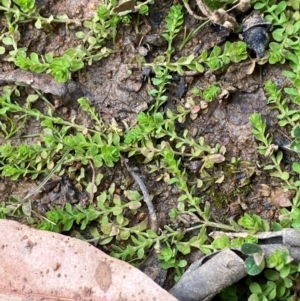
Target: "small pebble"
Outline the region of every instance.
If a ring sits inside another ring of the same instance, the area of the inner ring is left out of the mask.
[[[146,47],[140,46],[138,49],[138,51],[140,55],[145,57],[145,55],[146,57],[148,53],[148,49]]]

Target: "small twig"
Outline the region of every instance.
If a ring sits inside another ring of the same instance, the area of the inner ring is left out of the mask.
[[[43,219],[49,223],[55,226],[56,224],[56,223],[45,217],[39,214],[37,215],[42,219]]]
[[[280,129],[278,128],[279,129],[275,129],[282,134],[285,138],[291,142],[293,140],[291,138]]]
[[[196,19],[201,20],[207,20],[207,17],[202,17],[195,14],[187,2],[183,1],[183,3],[186,9],[189,13],[191,15]]]
[[[189,33],[184,39],[179,48],[179,50],[182,50],[185,45],[190,41],[192,37],[196,35],[200,29],[210,22],[209,18],[208,20],[205,20],[207,21],[201,23],[197,28],[190,31]]]
[[[158,228],[157,218],[153,204],[150,198],[150,196],[144,183],[138,174],[134,172],[132,168],[128,166],[127,161],[126,159],[123,159],[123,162],[128,171],[134,179],[139,186],[142,192],[144,199],[145,202],[148,208],[150,221],[150,228],[155,232],[157,232]]]
[[[34,89],[37,94],[38,94],[40,98],[44,100],[49,106],[53,111],[55,108],[53,104],[49,101],[47,99],[38,89],[32,88],[33,89]]]
[[[20,204],[22,204],[29,198],[40,190],[49,180],[56,171],[58,168],[63,162],[63,161],[68,154],[69,154],[70,150],[70,149],[65,152],[65,153],[58,162],[57,164],[51,171],[48,175],[34,190],[29,192],[20,202]]]
[[[94,198],[94,194],[95,180],[95,170],[93,165],[90,159],[89,163],[93,172],[92,177],[92,185],[90,194],[89,199],[89,203],[92,204]]]

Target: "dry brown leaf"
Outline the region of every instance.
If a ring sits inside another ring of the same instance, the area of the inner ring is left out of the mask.
[[[239,3],[234,6],[230,9],[227,11],[230,11],[234,9],[235,9],[241,12],[245,12],[251,8],[251,1],[249,0],[240,0]]]
[[[272,191],[270,198],[271,203],[277,207],[277,208],[281,208],[290,207],[292,206],[292,201],[291,201],[295,194],[293,190],[284,191],[284,189],[280,187],[276,187],[274,191]]]
[[[120,0],[118,6],[117,6],[113,9],[114,13],[121,13],[127,11],[133,11],[135,7],[135,0],[122,0],[121,2]]]
[[[257,191],[262,197],[269,197],[271,193],[271,187],[265,184],[260,184],[259,186],[259,190],[258,188]]]
[[[210,17],[210,19],[213,23],[221,25],[232,30],[236,28],[238,24],[235,18],[231,16],[223,9],[219,9],[215,11],[214,11]]]
[[[35,301],[39,300],[48,301],[117,301],[126,300],[135,301],[139,300],[150,301],[154,300],[179,301],[164,290],[139,270],[122,261],[112,258],[89,244],[85,242],[58,234],[34,229],[14,221],[0,220],[0,254],[1,258],[0,265],[0,300],[11,301]]]
[[[207,158],[208,161],[215,163],[220,163],[225,161],[225,157],[223,155],[219,154],[211,154],[213,155],[208,155]]]
[[[256,65],[257,59],[252,59],[245,61],[241,63],[232,64],[228,69],[227,72],[233,73],[234,72],[241,72],[248,75],[251,75],[254,71]]]
[[[206,4],[204,0],[196,0],[197,5],[201,12],[205,17],[199,16],[194,13],[191,8],[187,2],[188,1],[183,1],[183,3],[188,12],[195,18],[197,19],[204,20],[208,18],[210,19],[210,21],[214,23],[230,29],[233,30],[238,26],[238,24],[234,16],[229,15],[228,12],[223,9],[219,9],[214,11],[211,11],[209,7]],[[242,4],[234,6],[232,9],[234,8],[240,9],[246,9],[246,7],[250,0],[241,0]]]

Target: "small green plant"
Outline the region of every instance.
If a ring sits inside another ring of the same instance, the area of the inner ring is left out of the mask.
[[[202,92],[202,91],[195,87],[192,89],[192,93],[200,97],[205,100],[205,101],[210,102],[214,99],[221,93],[221,89],[219,84],[215,85],[211,85]]]
[[[298,109],[300,96],[299,81],[300,74],[299,71],[299,39],[298,35],[300,28],[300,21],[298,9],[300,4],[296,1],[253,0],[254,8],[259,10],[265,15],[265,19],[273,24],[272,39],[270,46],[270,50],[267,56],[269,63],[274,64],[278,62],[282,64],[287,61],[291,69],[283,71],[283,75],[289,78],[291,82],[291,86],[287,87],[282,90],[277,88],[275,84],[268,80],[265,84],[265,90],[268,95],[268,103],[270,107],[279,111],[278,117],[280,126],[292,126],[291,137],[295,139],[291,144],[291,149],[299,153],[299,128],[298,123],[300,115]],[[280,163],[282,161],[283,155],[281,151],[276,151],[276,146],[272,144],[272,138],[267,134],[263,137],[266,128],[260,118],[254,113],[249,120],[254,128],[253,133],[258,140],[265,144],[259,146],[259,152],[271,158],[273,164],[265,167],[265,169],[276,169],[270,175],[278,177],[284,181],[287,187],[291,188],[295,185],[288,172],[281,170]],[[297,171],[297,166],[293,164],[293,169]]]
[[[51,71],[51,73],[57,82],[67,82],[70,78],[70,73],[78,70],[83,68],[84,64],[82,60],[85,55],[84,51],[77,49],[68,49],[62,57],[53,58],[50,54],[46,54],[45,57],[41,57],[41,62],[37,53],[32,52],[29,57],[26,56],[26,52],[23,50],[18,51],[14,59],[14,63],[19,67],[25,70],[29,70],[38,73],[42,73],[46,71]]]
[[[284,63],[286,59],[287,59],[291,49],[293,50],[297,50],[298,40],[298,34],[300,29],[300,25],[299,14],[295,8],[299,5],[293,1],[287,1],[265,0],[252,0],[255,9],[259,9],[263,13],[265,14],[265,19],[273,24],[275,28],[272,32],[272,36],[273,40],[270,44],[269,62],[272,64],[278,63]]]
[[[163,104],[167,101],[167,97],[165,94],[169,81],[172,77],[169,73],[167,68],[161,67],[162,66],[158,66],[154,68],[155,72],[155,76],[152,80],[153,84],[156,87],[149,91],[149,95],[153,96],[155,100],[155,104],[150,108],[156,113]]]
[[[46,220],[41,223],[38,227],[39,229],[51,231],[56,232],[68,231],[72,228],[74,223],[80,225],[80,230],[85,230],[88,224],[99,217],[101,213],[91,207],[92,208],[85,209],[78,205],[77,204],[76,209],[73,209],[71,205],[67,203],[64,210],[58,208],[51,210],[46,213]]]
[[[290,264],[293,260],[288,251],[286,250],[275,250],[273,254],[269,257],[267,259],[267,265],[269,269],[275,268],[279,273],[280,277],[285,278],[290,274],[291,270],[291,266]]]
[[[265,83],[265,87],[264,85],[265,90],[268,95],[268,104],[270,104],[270,108],[279,110],[279,115],[278,113],[277,117],[279,120],[278,124],[281,126],[290,125],[293,127],[295,127],[300,118],[300,110],[291,110],[289,107],[289,102],[288,98],[283,98],[282,91],[276,87],[276,84],[269,80]],[[285,92],[290,90],[286,90],[290,88],[286,88]]]
[[[238,291],[237,286],[234,284],[222,290],[218,296],[219,296],[221,300],[228,301],[238,301],[238,294],[237,296]]]
[[[238,220],[238,224],[244,228],[248,230],[252,233],[269,231],[269,225],[267,221],[263,219],[259,216],[254,214],[255,215],[250,216],[249,214],[245,213],[243,217],[242,217]]]
[[[272,138],[269,134],[265,134],[266,128],[266,123],[262,119],[260,114],[252,114],[250,117],[250,122],[253,127],[252,133],[258,141],[262,142],[262,145],[258,145],[258,152],[266,157],[270,157],[272,164],[266,166],[264,169],[269,170],[276,169],[271,174],[271,176],[279,178],[284,181],[289,188],[291,185],[288,180],[290,176],[287,171],[283,171],[280,164],[284,154],[280,151],[278,151],[276,145],[272,144]],[[276,154],[275,155],[275,151],[277,151]]]
[[[300,126],[297,124],[293,129],[291,133],[291,137],[292,136],[294,140],[292,142],[290,146],[292,150],[296,151],[299,155],[300,151]],[[299,170],[298,168],[297,173]]]
[[[162,113],[139,113],[137,126],[127,132],[124,136],[122,131],[106,126],[85,98],[78,99],[80,107],[93,120],[93,127],[89,128],[76,124],[73,120],[67,121],[55,115],[50,106],[47,115],[34,108],[34,102],[27,101],[23,106],[11,100],[14,89],[6,89],[4,95],[0,99],[2,107],[1,116],[8,122],[5,118],[11,114],[15,113],[26,116],[26,123],[32,118],[40,120],[42,128],[39,144],[24,144],[15,146],[8,142],[0,147],[0,168],[2,175],[16,179],[22,176],[29,176],[34,179],[42,174],[47,175],[53,171],[58,175],[73,174],[76,162],[81,162],[80,179],[84,178],[84,166],[91,164],[97,168],[103,166],[112,167],[120,160],[121,154],[144,156],[146,162],[156,161],[152,168],[153,173],[156,167],[163,168],[169,176],[167,180],[170,185],[175,185],[183,192],[178,201],[178,208],[172,211],[171,216],[174,222],[178,219],[184,220],[184,215],[193,217],[196,225],[184,232],[166,226],[160,234],[148,229],[145,222],[131,227],[125,213],[129,211],[135,215],[140,205],[141,196],[129,191],[124,191],[127,201],[116,194],[114,185],[104,192],[97,196],[97,204],[86,208],[79,206],[72,207],[69,203],[65,208],[54,208],[47,212],[45,219],[39,223],[39,228],[54,231],[68,231],[78,225],[81,230],[89,230],[93,240],[105,245],[113,241],[128,240],[129,244],[125,247],[114,244],[112,255],[125,260],[142,259],[145,253],[151,246],[155,246],[158,251],[164,243],[174,250],[172,257],[162,257],[165,267],[174,267],[177,271],[179,277],[183,271],[183,262],[177,259],[179,253],[184,254],[191,252],[191,248],[197,248],[206,253],[210,253],[213,248],[209,245],[206,233],[207,227],[214,227],[234,231],[235,227],[210,221],[209,206],[201,206],[201,198],[193,196],[193,187],[189,186],[186,172],[181,166],[181,157],[203,159],[203,169],[210,168],[222,161],[223,155],[218,153],[220,150],[219,146],[211,147],[205,144],[203,137],[196,141],[188,135],[188,130],[181,135],[176,132],[174,121],[179,120],[183,122],[188,112],[184,111],[177,114],[168,111],[166,120]],[[185,239],[185,233],[200,228],[200,234],[189,239]],[[12,214],[5,205],[1,211],[3,217]],[[21,202],[14,207],[25,210],[25,205]],[[101,179],[95,179],[95,185],[99,185]],[[30,200],[26,200],[25,204],[30,204]],[[92,189],[90,184],[87,189]]]
[[[192,54],[186,57],[182,57],[175,62],[171,62],[162,56],[158,56],[152,63],[146,63],[143,65],[151,67],[155,70],[157,66],[165,67],[171,71],[175,71],[182,75],[184,74],[184,69],[201,72],[202,74],[205,70],[204,66],[207,66],[208,69],[215,71],[220,69],[232,62],[236,63],[245,60],[248,56],[246,43],[240,41],[231,43],[227,41],[225,44],[224,49],[216,45],[210,53],[206,50],[202,52],[198,57]]]
[[[160,253],[158,257],[162,262],[162,266],[164,269],[175,268],[176,273],[175,280],[176,281],[178,281],[182,275],[184,271],[183,267],[186,267],[187,263],[187,261],[182,259],[180,260],[176,259],[178,250],[177,248],[171,248],[168,243],[167,246],[161,249]]]
[[[84,111],[88,113],[95,122],[95,130],[89,129],[82,125],[66,121],[59,117],[53,117],[50,108],[48,116],[32,108],[29,101],[25,107],[11,101],[11,90],[7,90],[6,94],[0,97],[0,103],[2,107],[0,114],[8,121],[8,114],[13,113],[23,114],[23,116],[32,117],[42,121],[41,124],[43,130],[40,143],[29,145],[25,143],[17,146],[12,146],[10,142],[1,145],[0,149],[1,171],[3,176],[11,177],[15,180],[22,176],[29,176],[33,179],[37,177],[41,173],[45,174],[52,170],[56,162],[55,156],[59,154],[63,154],[72,150],[65,158],[65,163],[70,164],[78,161],[85,165],[91,161],[97,168],[105,164],[111,167],[120,159],[120,136],[111,129],[106,127],[95,113],[95,110],[89,106],[87,100],[83,98],[78,100]],[[63,165],[57,171],[58,174],[64,173]],[[75,129],[76,133],[70,133],[69,129]],[[85,130],[91,131],[84,135]],[[2,122],[2,128],[7,126]]]
[[[57,82],[64,82],[68,81],[70,77],[70,73],[82,69],[86,60],[89,65],[91,65],[93,61],[97,61],[109,55],[113,51],[105,47],[105,42],[110,39],[114,39],[117,33],[116,29],[119,23],[122,19],[112,12],[112,6],[99,6],[92,21],[85,21],[84,26],[89,30],[88,34],[82,31],[78,31],[76,35],[79,39],[83,39],[83,45],[88,44],[86,48],[82,46],[75,49],[69,49],[60,57],[53,57],[50,53],[39,57],[37,53],[32,52],[28,57],[25,49],[15,49],[12,57],[7,60],[13,61],[17,66],[25,70],[30,70],[37,73],[50,72]]]
[[[262,249],[259,245],[251,243],[245,243],[241,246],[241,250],[245,255],[249,255],[248,256],[245,261],[245,269],[248,275],[254,276],[259,274],[264,270],[265,266],[265,257]]]
[[[126,202],[120,198],[120,196],[115,193],[115,186],[113,183],[107,191],[102,192],[97,198],[97,207],[91,206],[85,209],[78,205],[74,209],[70,204],[66,204],[65,210],[57,208],[51,210],[46,213],[46,220],[42,221],[38,226],[40,229],[58,232],[64,231],[68,231],[72,228],[74,223],[80,225],[80,229],[83,230],[93,221],[97,220],[101,226],[95,227],[91,227],[91,233],[94,239],[98,239],[100,244],[108,244],[115,236],[119,239],[123,240],[127,240],[134,229],[126,228],[129,223],[129,219],[124,216],[124,211],[130,209],[134,214],[141,205],[140,201],[142,196],[136,191],[126,191],[125,195],[129,201]],[[145,224],[144,227],[140,227],[140,231],[145,230]]]
[[[7,207],[6,203],[5,202],[1,202],[0,211],[0,219],[7,219],[5,218],[11,214],[11,209]]]
[[[252,280],[249,285],[249,288],[252,293],[248,299],[248,301],[274,300],[289,300],[292,296],[291,289],[295,280],[294,276],[298,277],[299,270],[297,265],[292,264],[292,259],[289,255],[288,251],[284,250],[276,250],[271,256],[266,259],[266,263],[267,269],[264,270],[264,275],[267,283],[252,282]]]
[[[165,20],[167,27],[166,31],[161,35],[168,41],[168,47],[164,55],[157,56],[151,63],[145,63],[143,59],[141,61],[141,65],[145,67],[151,67],[155,74],[155,76],[152,81],[155,87],[148,93],[155,98],[155,104],[149,109],[152,111],[157,112],[160,107],[168,98],[164,95],[171,77],[170,72],[176,72],[180,75],[184,75],[185,71],[190,70],[202,73],[208,68],[215,71],[222,68],[231,62],[239,62],[246,59],[248,56],[246,44],[242,41],[231,43],[226,41],[223,51],[220,46],[215,46],[210,53],[205,50],[198,57],[193,54],[186,56],[182,56],[176,61],[172,63],[172,55],[175,50],[173,46],[174,40],[181,28],[183,23],[183,9],[182,5],[173,5],[170,10]],[[204,94],[204,98],[209,101],[216,97],[220,92],[220,89],[217,85],[207,89]]]
[[[7,0],[2,0],[0,6],[0,12],[3,12],[5,17],[3,25],[4,25],[4,29],[0,37],[0,41],[5,45],[0,47],[0,53],[3,54],[7,52],[7,48],[14,48],[9,51],[9,60],[13,60],[19,50],[26,50],[26,47],[18,48],[18,43],[20,39],[19,25],[20,23],[34,21],[35,23],[35,27],[39,29],[43,27],[47,28],[51,27],[51,23],[65,23],[66,25],[74,23],[78,25],[80,22],[80,20],[73,20],[69,19],[66,15],[58,16],[55,19],[52,15],[47,18],[42,17],[38,12],[35,5],[35,0],[17,0],[13,1]]]
[[[104,46],[109,39],[114,41],[117,33],[117,28],[120,23],[128,23],[131,18],[127,15],[119,16],[114,10],[115,5],[112,4],[113,1],[106,1],[106,5],[99,5],[95,14],[91,20],[74,20],[69,19],[66,15],[54,17],[44,18],[40,16],[36,9],[34,0],[22,1],[12,1],[3,0],[0,6],[0,10],[5,12],[7,32],[1,35],[0,39],[5,46],[0,46],[0,54],[6,53],[6,47],[12,47],[7,56],[7,61],[15,62],[15,65],[24,70],[30,70],[37,73],[42,73],[44,72],[51,73],[57,82],[67,82],[70,78],[70,74],[83,68],[86,61],[90,66],[93,61],[98,61],[110,55],[113,51]],[[20,33],[18,29],[18,23],[25,22],[35,21],[35,27],[41,29],[44,27],[49,27],[51,23],[64,23],[67,25],[73,23],[80,25],[82,21],[84,26],[85,30],[76,32],[77,38],[82,40],[82,44],[75,48],[70,48],[60,57],[53,57],[50,52],[42,56],[34,52],[28,54],[26,47],[18,48],[18,42],[20,38]],[[143,9],[142,13],[147,13],[147,5],[140,4],[136,7]]]
[[[263,301],[276,300],[280,301],[289,300],[293,300],[294,293],[292,287],[297,285],[299,274],[299,264],[294,264],[287,250],[276,250],[270,256],[266,257],[259,245],[246,243],[241,246],[241,251],[248,256],[245,261],[245,268],[249,276],[246,278],[245,282],[236,284],[223,290],[219,295],[221,299],[225,301],[234,300],[239,300],[238,293],[239,287],[243,286],[243,294],[242,298],[249,301]],[[245,283],[250,292],[247,293],[245,289]]]
[[[174,39],[180,31],[184,21],[183,6],[179,4],[171,6],[170,10],[165,20],[167,27],[167,28],[166,32],[161,35],[167,40],[168,44],[168,48],[166,52],[168,59],[167,61],[170,61],[171,55],[174,50],[172,48],[172,44]]]

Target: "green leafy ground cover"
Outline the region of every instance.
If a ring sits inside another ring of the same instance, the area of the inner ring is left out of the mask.
[[[53,208],[43,217],[35,215],[28,209],[31,201],[29,196],[21,200],[13,198],[1,202],[0,218],[17,217],[41,229],[59,232],[70,231],[76,225],[90,234],[88,241],[104,245],[112,244],[111,255],[128,261],[141,260],[152,247],[156,249],[164,268],[175,268],[177,280],[182,274],[187,264],[184,256],[196,248],[206,254],[228,247],[242,246],[251,259],[252,252],[247,251],[247,243],[258,242],[251,234],[288,227],[299,228],[300,197],[299,186],[300,163],[294,162],[290,171],[282,168],[283,153],[277,149],[262,117],[255,113],[249,117],[253,129],[252,133],[259,143],[258,152],[270,160],[267,165],[260,167],[270,171],[270,176],[281,179],[283,189],[295,191],[291,209],[281,209],[279,220],[271,224],[257,215],[246,214],[237,221],[231,220],[230,224],[211,221],[209,204],[203,202],[201,197],[195,195],[195,187],[209,186],[212,181],[207,181],[207,170],[224,161],[224,148],[220,145],[208,146],[202,137],[196,140],[188,135],[187,129],[181,134],[176,132],[175,122],[184,123],[187,118],[196,118],[194,108],[177,107],[177,114],[168,110],[165,115],[160,109],[167,99],[166,93],[173,71],[181,75],[188,70],[203,73],[208,70],[214,71],[248,59],[247,45],[243,41],[229,42],[197,55],[182,56],[174,60],[174,42],[184,25],[184,8],[180,3],[171,7],[165,21],[166,29],[163,35],[167,42],[166,51],[149,63],[139,59],[140,67],[150,67],[154,73],[152,79],[153,89],[148,92],[156,101],[149,110],[138,115],[136,127],[124,131],[114,124],[105,124],[85,97],[78,99],[80,108],[94,123],[89,127],[56,116],[51,104],[45,114],[34,107],[39,98],[39,94],[28,95],[25,104],[21,105],[15,100],[22,96],[18,85],[4,87],[0,98],[1,132],[7,142],[0,146],[0,168],[2,176],[17,180],[26,177],[33,179],[40,177],[48,179],[54,174],[62,176],[74,173],[74,163],[82,163],[78,182],[94,197],[88,208],[66,204],[65,208]],[[50,73],[59,82],[66,82],[72,73],[109,55],[115,50],[106,48],[107,41],[114,40],[120,23],[131,23],[131,12],[120,16],[113,11],[117,4],[111,0],[98,7],[94,17],[90,20],[80,20],[89,34],[79,31],[75,35],[83,42],[80,47],[67,50],[61,57],[54,57],[50,54],[40,55],[17,46],[20,39],[19,24],[32,21],[37,29],[47,28],[56,22],[68,25],[80,21],[70,19],[66,16],[51,16],[45,19],[37,12],[34,0],[13,1],[1,0],[0,11],[5,17],[5,29],[1,34],[1,54],[20,68],[38,73]],[[265,19],[274,25],[269,49],[260,64],[289,64],[289,69],[282,73],[291,80],[291,85],[281,91],[271,80],[264,84],[270,108],[278,110],[278,125],[288,129],[292,142],[290,147],[294,152],[300,153],[299,103],[300,99],[299,44],[300,18],[298,1],[254,0],[251,4],[265,14]],[[93,180],[87,178],[86,169],[89,164],[96,168],[104,166],[113,167],[123,159],[129,157],[139,162],[150,164],[151,170],[164,169],[167,183],[176,187],[181,191],[177,207],[170,212],[171,222],[184,215],[192,216],[197,222],[195,226],[183,230],[173,227],[175,222],[155,232],[144,222],[133,225],[127,215],[128,211],[135,217],[142,204],[143,196],[138,192],[123,188],[125,199],[118,194],[114,183],[100,193],[95,193],[104,176],[99,172]],[[255,260],[245,269],[253,276],[262,272],[264,276],[257,280],[249,276],[245,283],[249,286],[248,300],[297,300],[292,289],[298,282],[300,266],[292,263],[286,252],[277,252],[270,258],[262,258],[259,265]],[[39,120],[42,128],[38,143],[15,145],[10,139],[32,118]],[[189,183],[187,172],[182,163],[186,159],[203,160],[200,177],[196,183]],[[248,237],[231,240],[225,235],[212,241],[207,232],[211,228],[234,232],[248,231]],[[204,91],[194,90],[195,94],[209,102],[216,98],[220,92],[219,85],[212,85]],[[227,289],[218,296],[222,300],[238,300],[236,285]],[[137,14],[148,14],[148,5],[136,2]],[[219,6],[230,2],[220,1]],[[254,253],[262,253],[258,248]],[[253,267],[259,272],[253,273]]]

